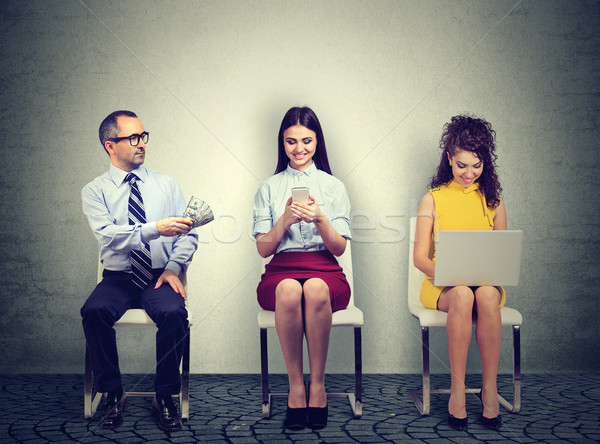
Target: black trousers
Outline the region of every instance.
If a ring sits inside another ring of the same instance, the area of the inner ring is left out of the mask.
[[[117,390],[122,385],[119,367],[114,323],[130,308],[143,308],[157,325],[156,342],[156,372],[155,389],[158,394],[171,395],[179,393],[181,385],[181,379],[179,369],[184,347],[184,341],[188,325],[185,301],[182,296],[174,291],[167,282],[159,288],[154,290],[155,283],[163,270],[155,270],[153,281],[142,291],[132,282],[130,273],[105,270],[102,281],[98,284],[81,309],[82,323],[91,359],[96,388],[100,392],[109,392]]]

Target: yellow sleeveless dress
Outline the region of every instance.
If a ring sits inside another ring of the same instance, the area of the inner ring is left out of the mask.
[[[433,196],[435,204],[435,214],[433,232],[435,242],[438,230],[493,230],[495,211],[487,206],[484,194],[479,191],[479,182],[465,188],[454,181],[450,181],[449,183],[429,191]],[[421,301],[426,308],[437,309],[437,303],[440,295],[444,288],[435,286],[429,281],[431,277],[427,276],[423,282],[420,294]],[[505,289],[498,287],[501,293],[500,307],[504,305],[506,297]],[[435,252],[433,260],[435,263]]]

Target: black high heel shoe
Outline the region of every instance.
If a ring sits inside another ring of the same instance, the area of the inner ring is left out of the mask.
[[[323,428],[327,425],[328,411],[328,406],[326,406],[321,408],[317,407],[307,407],[307,424],[310,428],[314,429],[318,429]]]
[[[478,395],[479,397],[482,402],[482,415],[481,413],[482,424],[487,428],[494,430],[499,430],[502,424],[502,419],[500,414],[493,418],[488,418],[484,416],[483,415],[483,411],[484,407],[483,406],[482,395],[481,390]]]
[[[326,427],[327,423],[328,413],[328,407],[327,405],[324,407],[307,407],[307,422],[308,427],[315,429],[320,429]],[[308,406],[310,399],[309,395],[310,393],[310,382],[309,384],[307,394],[308,397],[307,402],[307,406]]]
[[[285,427],[292,430],[300,430],[306,427],[307,423],[307,407],[295,408],[290,407],[288,403],[286,412]],[[289,403],[289,394],[288,396],[288,401]],[[305,393],[305,397],[308,395]],[[307,404],[308,406],[308,402],[306,399]]]
[[[300,430],[306,427],[307,423],[307,407],[299,408],[292,408],[288,406],[286,412],[285,427],[292,430]]]
[[[483,410],[482,413],[482,424],[487,428],[494,430],[499,430],[502,424],[502,420],[501,415],[499,415],[493,418],[486,418],[483,414]]]
[[[457,430],[461,431],[466,430],[468,423],[468,417],[462,418],[457,418],[450,414],[449,413],[447,421],[449,426]]]

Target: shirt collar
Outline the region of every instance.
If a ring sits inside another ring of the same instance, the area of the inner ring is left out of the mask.
[[[285,171],[290,175],[293,177],[303,175],[310,176],[315,172],[317,171],[316,164],[315,166],[314,160],[313,162],[309,167],[302,171],[299,171],[291,167],[289,163]]]
[[[454,189],[458,191],[462,191],[465,195],[466,194],[470,193],[479,189],[479,184],[480,183],[476,182],[468,187],[464,187],[453,180],[451,180],[448,185],[450,189]]]
[[[123,170],[111,164],[109,171],[109,174],[114,183],[119,187],[124,183],[125,177],[130,173]],[[138,177],[141,182],[145,182],[147,178],[148,173],[145,167],[140,166],[130,172],[134,174]]]

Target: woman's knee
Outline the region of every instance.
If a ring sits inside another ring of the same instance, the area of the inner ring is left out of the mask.
[[[500,310],[500,304],[501,296],[500,292],[496,287],[490,286],[484,286],[478,287],[475,291],[475,304],[478,311],[485,310],[491,310],[493,311]]]
[[[317,310],[332,306],[331,305],[329,287],[322,279],[317,278],[313,278],[305,281],[303,288],[306,307],[309,307]]]
[[[451,309],[459,310],[463,310],[470,313],[473,307],[475,298],[473,292],[470,287],[464,286],[457,286],[448,291],[448,304]]]
[[[283,279],[277,286],[275,291],[276,297],[276,306],[278,309],[291,310],[295,310],[301,308],[302,294],[302,287],[298,281],[294,279]]]

